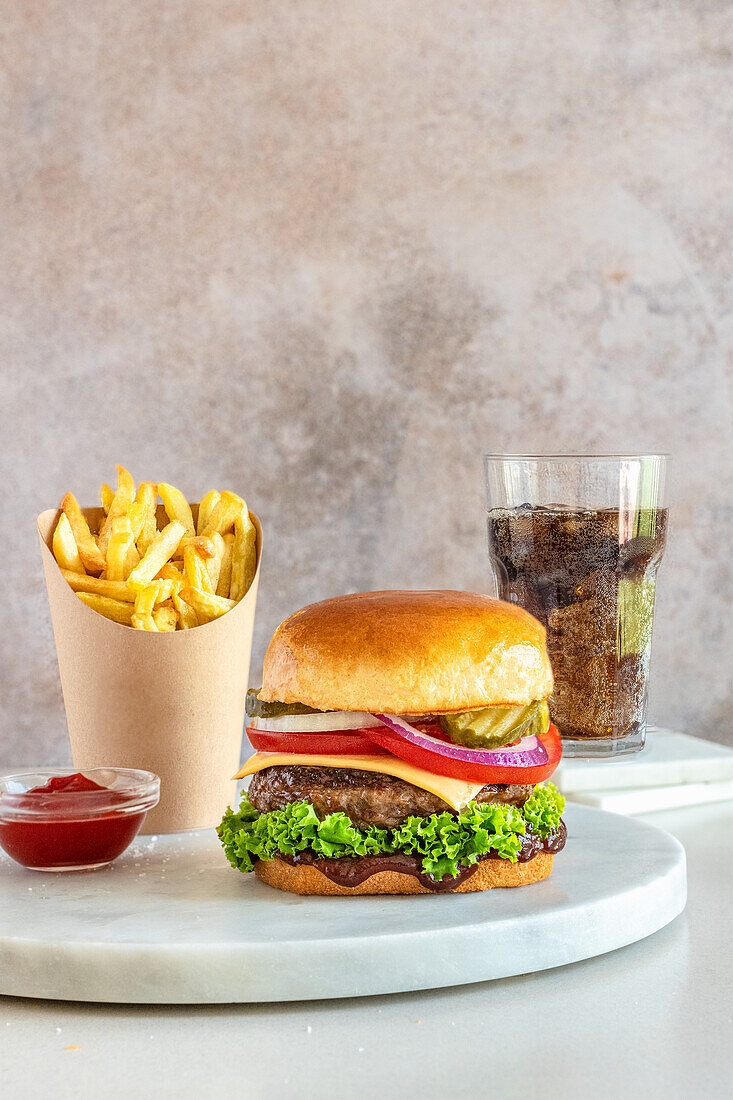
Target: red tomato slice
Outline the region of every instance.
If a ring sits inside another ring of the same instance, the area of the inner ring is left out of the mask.
[[[397,757],[432,773],[473,782],[482,782],[486,785],[499,784],[533,784],[541,782],[550,777],[555,770],[562,756],[562,743],[556,727],[551,723],[546,733],[537,736],[547,753],[548,759],[544,764],[531,766],[518,766],[487,764],[470,760],[458,760],[441,753],[438,748],[432,750],[406,740],[387,726],[370,727],[361,731],[364,737],[368,737]],[[420,726],[421,730],[433,736],[446,740],[439,727]]]
[[[247,727],[247,735],[254,749],[265,751],[298,754],[329,755],[362,755],[381,756],[390,755],[386,749],[367,739],[363,730],[359,730],[307,733],[276,732]]]

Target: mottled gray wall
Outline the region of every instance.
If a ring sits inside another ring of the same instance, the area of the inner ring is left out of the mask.
[[[480,465],[483,450],[665,449],[674,453],[672,538],[660,575],[652,718],[731,742],[733,455],[730,379],[733,214],[731,58],[733,21],[728,0],[564,0],[339,0],[161,0],[154,4],[85,0],[3,0],[1,49],[0,358],[2,365],[2,764],[66,757],[63,714],[34,526],[34,515],[71,487],[87,503],[120,459],[139,477],[171,480],[195,497],[213,485],[241,490],[263,520],[266,542],[254,662],[279,618],[305,602],[347,590],[397,586],[488,587]]]

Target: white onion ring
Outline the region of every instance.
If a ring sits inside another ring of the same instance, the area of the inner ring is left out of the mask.
[[[382,723],[372,715],[364,712],[323,712],[314,714],[292,715],[283,715],[271,718],[253,717],[247,720],[247,726],[265,731],[291,733],[316,733],[352,730],[368,727],[379,727]]]

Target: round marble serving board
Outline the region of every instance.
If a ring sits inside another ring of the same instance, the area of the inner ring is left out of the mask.
[[[686,899],[685,850],[673,837],[649,824],[592,808],[572,805],[567,807],[568,842],[549,879],[528,887],[458,895],[303,898],[274,890],[229,867],[213,830],[138,839],[115,864],[91,873],[52,874],[27,871],[0,853],[0,994],[122,1003],[172,1003],[257,1002],[360,996],[457,985],[536,971],[578,961],[627,945],[659,930],[683,910]]]

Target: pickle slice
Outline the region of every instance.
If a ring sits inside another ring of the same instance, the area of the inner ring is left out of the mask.
[[[524,707],[503,708],[493,707],[440,716],[439,721],[440,726],[453,742],[471,748],[499,748],[523,737],[546,732],[549,724],[549,709],[546,701],[536,701]]]
[[[276,701],[270,702],[259,700],[258,695],[259,689],[248,689],[246,696],[246,713],[248,717],[275,718],[285,715],[294,715],[320,713],[316,710],[299,703],[289,704]]]

